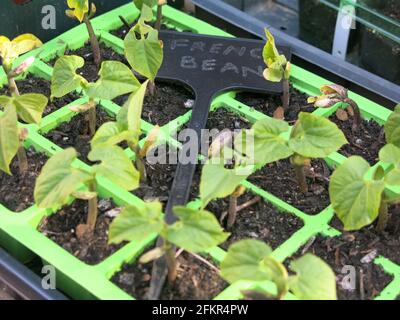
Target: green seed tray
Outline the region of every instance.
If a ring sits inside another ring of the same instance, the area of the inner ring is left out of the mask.
[[[136,259],[146,248],[154,243],[155,239],[154,235],[138,243],[129,243],[102,262],[93,266],[83,263],[37,230],[38,225],[43,217],[53,214],[53,210],[41,210],[34,206],[20,213],[12,212],[0,203],[0,244],[20,260],[27,260],[34,255],[39,256],[45,263],[53,265],[57,271],[57,288],[76,299],[135,299],[110,282],[111,277],[122,268],[125,263],[135,263]],[[247,181],[242,184],[253,193],[259,195],[278,209],[282,215],[295,215],[303,221],[304,226],[272,252],[280,262],[292,255],[313,237],[317,235],[332,237],[340,235],[340,231],[328,226],[334,214],[330,205],[317,215],[310,215],[295,208],[273,195]],[[50,81],[53,69],[46,62],[64,53],[66,49],[79,49],[89,40],[84,25],[79,25],[47,43],[43,47],[26,54],[17,61],[16,66],[29,56],[41,53],[29,72],[36,76]],[[75,115],[68,107],[88,99],[82,95],[78,100],[46,116],[39,125],[25,125],[29,130],[29,137],[25,144],[26,148],[31,147],[50,156],[59,151],[60,147],[45,138],[44,134],[57,127],[62,123],[71,120]],[[124,16],[128,22],[133,22],[139,14],[132,4],[127,4],[94,19],[93,23],[95,31],[101,42],[119,54],[123,54],[123,41],[109,32],[122,26],[119,15]],[[180,31],[191,30],[196,33],[223,36],[231,36],[225,32],[199,20],[167,6],[164,11],[165,21],[167,25]],[[236,92],[229,92],[216,97],[212,103],[211,112],[221,108],[225,108],[242,116],[252,123],[267,116],[235,100]],[[292,69],[291,82],[295,88],[309,95],[318,95],[320,85],[328,83],[328,81],[301,68],[294,65]],[[98,178],[98,191],[101,198],[111,198],[119,207],[129,204],[142,205],[144,201],[123,190],[106,179]],[[392,281],[375,299],[396,299],[400,294],[400,266],[381,256],[373,261],[382,267],[385,272],[393,276]],[[357,94],[350,92],[350,96],[360,105],[362,116],[366,119],[372,119],[383,125],[390,115],[391,111]],[[214,299],[241,299],[240,290],[262,287],[273,293],[276,289],[271,282],[258,283],[241,281],[229,286]],[[163,136],[159,142],[164,141],[179,148],[180,143],[172,137],[190,120],[191,110],[162,127]],[[337,152],[324,159],[331,168],[340,165],[346,158]],[[100,101],[100,107],[111,115],[115,115],[121,107],[110,101]],[[223,249],[217,247],[207,252],[214,260],[217,266],[226,253]],[[337,105],[329,109],[318,109],[313,112],[328,118],[341,105]],[[75,160],[74,165],[88,171],[92,168],[79,160]],[[142,130],[147,133],[152,129],[153,125],[143,120]],[[6,84],[5,72],[0,68],[0,87]],[[199,206],[199,201],[195,200],[187,205],[194,207]],[[395,193],[400,193],[400,188],[388,190]],[[125,150],[133,160],[134,154],[129,150]],[[285,299],[296,299],[289,293]]]

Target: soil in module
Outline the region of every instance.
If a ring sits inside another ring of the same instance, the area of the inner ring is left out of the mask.
[[[383,256],[388,259],[397,264],[400,265],[400,205],[392,206],[389,209],[390,218],[385,232],[382,234],[377,231],[376,226],[377,222],[358,231],[350,232],[346,232],[352,243],[352,248],[355,252],[353,253],[364,252],[375,250],[377,251],[378,256]],[[336,216],[331,223],[330,225],[343,232],[343,225]]]
[[[144,100],[142,115],[142,119],[154,125],[163,126],[180,116],[188,112],[192,108],[184,106],[190,102],[190,106],[192,104],[190,100],[194,100],[194,95],[187,90],[182,86],[176,84],[161,82],[156,82],[156,86],[155,95],[153,96],[147,93]],[[113,100],[117,105],[123,106],[130,95],[123,95]]]
[[[132,192],[135,195],[145,201],[159,201],[166,205],[168,200],[177,168],[178,155],[179,151],[175,148],[167,145],[161,145],[151,151],[152,156],[146,160],[145,164],[147,172],[147,182],[141,182],[140,187]],[[200,181],[200,171],[196,170],[193,181]],[[192,200],[195,196],[196,189],[194,185],[190,194]]]
[[[54,98],[53,101],[50,101],[51,91],[51,82],[35,76],[30,74],[24,79],[16,81],[20,94],[35,93],[42,94],[49,99],[48,104],[45,109],[43,113],[43,117],[71,103],[79,98],[79,95],[74,93],[70,93],[65,96],[61,98]],[[5,87],[0,88],[0,95],[9,95],[7,86],[3,86]]]
[[[275,110],[282,105],[281,94],[262,94],[250,93],[242,92],[237,94],[235,99],[248,106],[254,109],[271,117],[273,117]],[[296,89],[290,84],[290,99],[289,110],[285,112],[285,120],[293,124],[298,118],[298,114],[301,112],[307,112],[311,113],[315,110],[314,106],[307,103],[308,96]]]
[[[313,243],[307,250],[303,247],[291,258],[284,263],[288,266],[291,261],[296,259],[307,253],[312,253],[320,258],[330,265],[336,276],[337,290],[338,300],[373,300],[393,279],[390,275],[386,274],[382,268],[372,262],[362,264],[361,259],[366,256],[369,252],[367,247],[361,248],[354,242],[351,234],[345,234],[341,236],[333,238],[327,238],[320,236],[311,239]],[[356,276],[356,283],[355,288],[348,287],[348,282],[345,277],[350,275],[343,267],[350,266],[355,268]]]
[[[85,43],[85,45],[79,49],[73,50],[67,49],[64,54],[67,55],[74,55],[81,56],[85,61],[85,65],[81,68],[77,70],[77,73],[84,77],[84,78],[90,82],[95,82],[99,78],[98,74],[100,67],[99,68],[94,64],[92,49],[90,43]],[[123,63],[129,66],[129,65],[124,55],[122,55],[114,51],[111,47],[107,47],[104,43],[100,42],[100,47],[102,62],[107,61],[118,61]],[[48,62],[52,67],[59,57],[58,57]]]
[[[215,129],[221,132],[224,130],[229,130],[233,132],[237,131],[241,129],[251,129],[252,123],[244,117],[237,113],[230,111],[223,107],[221,107],[216,110],[210,113],[209,114],[207,122],[205,129],[211,130]],[[190,122],[186,122],[179,131],[182,131],[188,128]],[[208,147],[210,146],[216,136],[213,135],[209,137]],[[200,150],[205,152],[204,156],[208,154],[208,150]]]
[[[78,238],[76,234],[76,229],[78,225],[86,223],[87,213],[88,208],[87,201],[75,200],[72,204],[64,207],[56,213],[44,219],[39,226],[38,230],[55,242],[80,260],[90,265],[94,265],[99,263],[104,260],[126,244],[122,243],[118,245],[108,245],[108,233],[109,227],[113,219],[111,216],[116,206],[109,200],[100,200],[98,206],[99,212],[93,238],[88,243],[87,238],[83,241]]]
[[[80,113],[75,116],[68,122],[64,122],[56,128],[43,135],[47,138],[63,149],[70,147],[74,147],[77,151],[81,160],[89,164],[90,162],[87,157],[90,151],[90,144],[91,138],[89,131],[87,118],[88,116],[88,112]],[[115,121],[115,116],[110,115],[99,106],[96,107],[97,117],[96,130],[103,124],[110,121]]]
[[[139,189],[133,191],[132,193],[145,201],[155,201],[157,200],[165,204],[168,200],[174,177],[177,166],[177,164],[170,164],[174,156],[178,151],[173,149],[166,145],[162,145],[150,151],[155,157],[145,161],[145,163],[147,178],[146,182],[141,182]],[[159,159],[161,161],[155,161],[155,159]]]
[[[178,265],[178,275],[176,281],[172,284],[166,283],[161,293],[160,300],[211,300],[224,290],[228,285],[219,275],[216,270],[212,269],[207,265],[184,251],[177,259]],[[111,281],[126,292],[136,299],[146,300],[150,284],[152,267],[153,263],[143,264],[138,263],[128,264],[124,265],[121,271],[117,273],[112,277]]]
[[[40,173],[42,168],[48,159],[48,156],[42,153],[36,152],[33,148],[27,149],[28,166],[28,170],[24,175],[20,175],[17,158],[13,160],[10,167],[13,174],[14,175],[10,176],[0,170],[0,203],[13,212],[20,212],[30,207],[34,204],[34,196],[33,198],[35,182]]]
[[[274,163],[269,164],[264,167],[250,176],[248,180],[262,189],[271,193],[287,203],[308,214],[317,214],[329,206],[330,203],[328,190],[331,171],[327,164],[322,159],[312,159],[311,166],[305,169],[309,191],[306,195],[301,192],[296,179],[294,170],[288,158]]]
[[[292,214],[280,211],[271,204],[267,203],[261,197],[260,201],[245,209],[238,212],[235,224],[231,231],[231,235],[226,242],[221,245],[223,249],[227,250],[231,244],[240,240],[249,239],[257,239],[265,242],[275,249],[291,237],[294,233],[302,228],[304,224],[301,219]],[[228,210],[229,204],[229,197],[224,199],[220,199],[210,202],[205,209],[215,214],[219,220],[224,211]],[[238,199],[238,206],[255,198],[257,196],[249,192]]]
[[[357,155],[362,157],[372,165],[376,164],[379,159],[379,150],[385,145],[384,128],[373,120],[367,120],[363,119],[361,127],[356,131],[352,132],[352,118],[347,121],[342,121],[337,118],[335,114],[329,118],[332,122],[336,123],[340,130],[342,130],[346,137],[349,143],[343,146],[338,152],[347,157]]]

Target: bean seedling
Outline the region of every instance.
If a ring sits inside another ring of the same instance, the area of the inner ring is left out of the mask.
[[[53,71],[51,87],[51,98],[55,97],[59,98],[82,87],[84,91],[89,98],[89,102],[83,105],[71,107],[73,112],[82,112],[89,111],[88,128],[92,137],[96,131],[96,107],[99,99],[111,100],[121,95],[127,94],[136,91],[140,86],[139,82],[128,67],[123,63],[116,61],[106,61],[102,63],[99,73],[100,78],[94,83],[90,83],[83,77],[75,72],[76,70],[84,66],[84,58],[77,56],[62,56],[55,63]]]
[[[239,154],[246,154],[242,149],[242,146],[250,144],[254,145],[254,155],[247,154],[248,157],[254,159],[254,164],[261,166],[290,157],[301,192],[308,193],[308,187],[304,170],[304,167],[310,165],[311,159],[320,158],[324,158],[336,151],[347,142],[343,133],[336,125],[326,118],[308,113],[300,112],[298,121],[292,129],[288,139],[282,135],[289,135],[289,125],[286,121],[270,118],[257,121],[250,130],[246,130],[235,138],[235,148]]]
[[[118,114],[116,122],[107,122],[100,127],[91,141],[92,148],[96,148],[102,146],[111,146],[116,145],[124,141],[126,141],[131,150],[135,153],[135,157],[136,166],[140,173],[141,181],[146,181],[147,177],[144,159],[147,153],[157,140],[160,132],[159,127],[155,126],[148,136],[142,148],[139,144],[139,141],[141,133],[141,118],[144,98],[148,82],[147,81],[141,85],[139,89],[130,96]]]
[[[284,55],[279,54],[278,50],[275,44],[275,40],[273,36],[268,29],[264,29],[268,40],[263,50],[263,57],[264,61],[267,66],[264,72],[265,79],[274,82],[279,82],[283,81],[283,92],[282,96],[283,110],[286,111],[288,110],[290,102],[290,86],[289,81],[291,69],[291,64]]]
[[[93,54],[93,59],[96,66],[100,66],[101,60],[102,60],[99,42],[93,28],[91,21],[90,21],[96,13],[96,8],[95,4],[91,2],[89,7],[89,0],[67,0],[68,7],[71,8],[66,10],[66,15],[71,18],[76,19],[81,23],[84,22],[86,26],[88,32]],[[90,12],[88,11],[90,6]]]
[[[29,51],[42,45],[41,41],[32,34],[24,34],[17,37],[11,41],[6,36],[0,36],[0,55],[4,70],[7,76],[10,96],[0,95],[0,107],[4,109],[4,113],[0,118],[0,169],[10,175],[10,164],[13,158],[17,155],[20,174],[24,174],[28,168],[26,152],[23,146],[23,142],[27,136],[27,129],[18,129],[18,118],[29,124],[34,123],[38,124],[41,120],[43,112],[48,102],[48,98],[41,94],[32,93],[20,95],[19,90],[15,81],[16,77],[26,72],[33,63],[35,59],[34,57],[29,57],[17,67],[13,69],[13,64],[19,56]]]
[[[309,253],[291,262],[291,268],[295,275],[289,275],[287,270],[284,265],[275,259],[272,255],[272,250],[268,245],[261,241],[248,239],[237,242],[231,245],[224,259],[221,263],[221,276],[230,283],[242,280],[262,282],[267,280],[272,282],[276,285],[277,293],[272,298],[279,299],[283,299],[289,291],[293,293],[295,297],[301,300],[336,300],[336,281],[334,273],[328,265],[322,260],[314,255]],[[266,298],[271,298],[270,294],[258,287],[256,291],[246,291],[242,293],[246,296],[258,295],[260,294]]]
[[[59,208],[68,203],[71,196],[80,199],[88,201],[88,214],[86,224],[78,226],[77,233],[83,236],[91,237],[96,224],[98,212],[98,196],[96,188],[96,179],[100,176],[108,179],[120,187],[129,191],[136,189],[139,185],[139,175],[129,158],[120,147],[114,146],[110,147],[102,147],[94,149],[89,153],[88,157],[91,161],[99,163],[93,166],[89,172],[82,169],[74,167],[73,163],[77,158],[77,151],[73,148],[69,148],[56,154],[48,160],[37,179],[34,192],[34,196],[35,202],[39,208]],[[80,190],[82,185],[86,185],[86,190]]]
[[[380,150],[379,157],[382,162],[390,166],[386,175],[384,168],[379,164],[375,170],[372,177],[368,177],[367,174],[371,169],[369,163],[361,157],[355,156],[349,158],[339,167],[335,171],[332,175],[329,188],[329,192],[333,208],[335,212],[344,225],[344,230],[358,230],[372,223],[378,218],[377,230],[382,232],[386,229],[389,217],[388,212],[389,205],[400,203],[400,196],[387,191],[386,187],[393,186],[400,186],[400,142],[399,138],[400,118],[400,105],[398,105],[395,111],[388,120],[385,126],[385,133],[388,144]]]
[[[135,206],[127,206],[112,223],[110,227],[109,236],[109,243],[119,244],[123,241],[142,241],[147,237],[154,235],[158,235],[162,237],[163,241],[163,246],[155,248],[143,255],[140,259],[140,263],[147,263],[157,259],[165,255],[168,266],[168,278],[170,282],[174,282],[177,276],[177,264],[175,254],[174,245],[189,252],[196,253],[203,252],[214,247],[223,242],[228,238],[229,234],[223,231],[214,215],[208,211],[191,209],[183,206],[177,206],[173,208],[174,214],[180,220],[171,225],[167,224],[163,218],[161,202],[148,202],[139,207]]]

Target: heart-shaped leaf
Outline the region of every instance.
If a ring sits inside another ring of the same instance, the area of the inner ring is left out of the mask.
[[[371,180],[366,180],[364,177],[369,170],[370,166],[367,161],[360,157],[354,156],[346,160],[342,165],[338,167],[332,175],[329,187],[329,192],[332,206],[337,215],[344,225],[345,230],[357,230],[374,222],[378,215],[385,183],[383,181]]]
[[[291,268],[297,275],[290,277],[290,289],[299,300],[337,300],[336,287],[336,282],[335,275],[331,268],[321,259],[311,254],[307,254],[291,263]]]
[[[146,37],[141,38],[137,38],[135,30],[131,30],[127,35],[124,41],[126,58],[133,69],[140,74],[153,81],[155,79],[163,61],[163,50],[161,41],[158,40],[158,34],[157,30],[151,30]]]
[[[92,150],[89,154],[88,157],[90,161],[96,162],[100,161],[101,163],[92,167],[95,173],[104,177],[123,188],[130,191],[139,187],[140,174],[139,173],[134,166],[133,163],[125,153],[123,149],[117,146],[102,146]]]
[[[99,72],[100,77],[96,83],[91,83],[86,86],[85,91],[89,97],[94,98],[112,100],[117,97],[126,94],[134,92],[139,89],[140,83],[134,75],[130,68],[129,68],[124,64],[118,61],[104,61]]]
[[[160,233],[164,226],[164,223],[162,213],[162,205],[158,202],[148,202],[150,203],[145,203],[140,207],[131,205],[124,208],[119,215],[115,218],[110,227],[109,234],[109,243],[119,244],[123,241],[134,241],[138,242],[144,240],[151,235]]]
[[[289,146],[294,152],[307,158],[325,158],[342,147],[347,141],[342,131],[337,126],[337,125],[324,117],[314,115],[309,113],[301,112],[299,115],[299,119],[292,131],[289,142]]]
[[[400,104],[398,104],[395,109],[394,111],[388,119],[386,123],[384,128],[385,130],[386,141],[395,145],[400,148]]]
[[[76,70],[84,66],[84,58],[77,56],[61,56],[56,62],[54,66],[51,84],[51,98],[55,97],[58,98],[62,97],[75,90],[81,86],[87,86],[87,81],[81,75],[76,74]]]
[[[204,210],[196,210],[181,206],[173,207],[173,213],[180,219],[172,225],[168,226],[167,231],[167,235],[166,237],[168,241],[190,252],[202,252],[212,248],[218,245],[226,240],[230,234],[225,232],[224,232],[214,214]]]
[[[226,256],[221,263],[221,276],[230,283],[233,283],[240,280],[257,281],[264,281],[268,279],[268,276],[265,271],[261,266],[262,261],[272,253],[272,249],[268,245],[261,241],[248,239],[249,240],[243,240],[235,243],[230,246]]]
[[[41,208],[47,208],[60,207],[66,203],[71,195],[77,190],[79,186],[91,180],[93,176],[79,169],[76,169],[71,166],[72,162],[77,158],[77,154],[74,148],[69,148],[56,154],[47,161],[36,181],[34,193],[35,203]]]

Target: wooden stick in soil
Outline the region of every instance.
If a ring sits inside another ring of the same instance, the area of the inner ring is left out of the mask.
[[[256,196],[256,197],[246,202],[241,205],[237,206],[236,214],[243,210],[248,208],[249,207],[253,205],[261,200],[261,198],[260,196]],[[225,218],[228,214],[228,211],[224,211],[221,215],[220,219],[220,223],[222,223]]]
[[[85,14],[83,19],[88,31],[89,36],[92,49],[93,52],[94,62],[97,67],[99,67],[101,62],[101,55],[99,43],[90,20],[87,15],[88,14]]]
[[[194,253],[192,253],[187,251],[188,253],[200,261],[205,264],[214,271],[218,273],[219,275],[220,270],[215,266],[208,261],[202,257]]]

